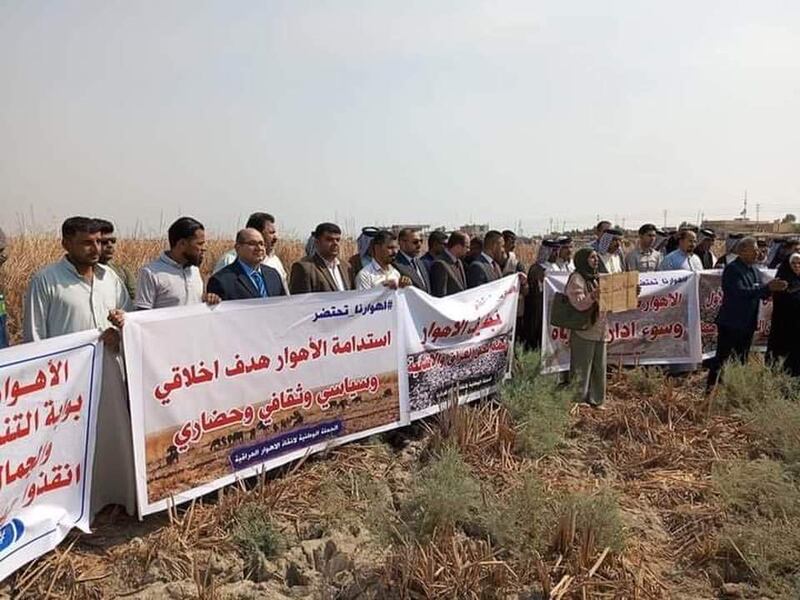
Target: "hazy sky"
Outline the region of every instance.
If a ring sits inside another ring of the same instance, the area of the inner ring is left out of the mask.
[[[274,212],[284,233],[305,234],[317,221],[337,219],[346,226],[408,222],[454,225],[475,221],[541,233],[552,219],[569,227],[592,225],[598,213],[632,226],[648,220],[662,223],[665,208],[670,224],[686,218],[736,216],[747,188],[752,218],[760,202],[762,219],[800,210],[800,3],[794,1],[491,1],[456,0],[352,1],[67,1],[0,0],[0,222],[12,231],[20,225],[50,228],[70,214],[109,216],[124,230],[156,231],[182,213],[197,217],[216,235],[230,235],[253,209]]]

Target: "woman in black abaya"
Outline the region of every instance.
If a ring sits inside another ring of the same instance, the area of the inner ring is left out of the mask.
[[[773,309],[770,333],[767,351],[767,355],[771,361],[784,360],[784,368],[795,377],[800,377],[800,253],[793,253],[781,263],[777,271],[776,277],[788,282],[788,287],[786,291],[773,294]]]

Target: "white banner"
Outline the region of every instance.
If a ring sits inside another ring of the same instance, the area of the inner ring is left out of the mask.
[[[701,271],[699,279],[699,299],[702,340],[702,355],[704,360],[713,357],[716,351],[717,337],[717,328],[715,320],[721,306],[723,297],[722,286],[722,269]],[[753,340],[752,347],[754,351],[765,352],[770,332],[772,315],[772,297],[760,301],[757,327]],[[759,269],[762,284],[766,285],[770,281],[775,278],[776,270],[772,269]]]
[[[696,274],[686,271],[666,271],[650,273],[641,273],[639,279],[641,290],[637,310],[611,314],[608,318],[608,363],[615,364],[619,362],[626,365],[680,364],[701,362],[700,320],[698,306],[698,279]],[[569,331],[549,325],[552,299],[556,292],[563,292],[567,279],[567,273],[550,273],[545,280],[543,311],[543,328],[542,347],[544,372],[568,371],[570,362]]]
[[[96,331],[88,331],[0,350],[0,581],[26,563],[55,548],[74,526],[89,533],[91,486],[97,413],[103,350]]]
[[[280,298],[224,302],[213,308],[203,305],[130,313],[123,329],[130,399],[139,510],[142,515],[163,509],[171,502],[184,502],[246,476],[257,474],[324,448],[394,428],[407,421],[407,411],[402,409],[398,369],[404,349],[397,332],[397,294],[385,288],[360,292],[309,294]]]
[[[505,277],[494,282],[444,298],[433,297],[408,287],[401,296],[404,307],[401,324],[406,346],[406,364],[409,404],[412,420],[438,412],[454,394],[460,403],[470,402],[497,390],[498,385],[510,371],[519,292],[519,277]]]

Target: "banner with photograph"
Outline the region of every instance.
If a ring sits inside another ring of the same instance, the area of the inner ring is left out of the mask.
[[[411,417],[415,419],[439,412],[446,403],[457,399],[459,403],[469,402],[497,391],[499,383],[510,373],[520,284],[518,277],[503,277],[497,281],[444,298],[433,297],[409,287],[400,295],[403,306],[401,325],[405,342],[408,401]]]
[[[95,330],[7,348],[0,351],[0,581],[30,561],[55,548],[75,526],[89,533],[90,501],[98,400],[102,373],[102,345]]]
[[[689,271],[665,271],[639,274],[640,295],[637,309],[608,315],[608,360],[610,364],[638,365],[700,363],[701,350],[697,276]],[[543,307],[543,335],[542,339],[543,371],[551,373],[568,370],[570,362],[569,339],[570,331],[550,326],[550,307],[555,293],[564,291],[568,273],[549,273],[545,279]]]
[[[130,314],[123,329],[128,378],[140,514],[148,514],[191,499],[235,481],[331,446],[397,427],[408,418],[401,404],[398,368],[404,352],[397,331],[397,294],[383,288],[359,292],[298,295],[286,298],[224,302],[214,307],[199,305]]]
[[[722,302],[723,295],[722,288],[722,269],[702,271],[699,275],[699,298],[701,325],[703,360],[714,357],[716,350],[717,328],[715,320]],[[752,350],[765,352],[770,330],[772,315],[772,297],[760,301],[757,328],[753,340]],[[762,284],[766,284],[775,277],[777,271],[770,269],[759,269]]]

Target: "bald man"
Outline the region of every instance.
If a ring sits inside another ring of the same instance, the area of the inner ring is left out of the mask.
[[[236,260],[218,271],[208,280],[207,292],[217,294],[223,301],[284,296],[285,292],[280,274],[276,269],[263,264],[266,254],[266,246],[263,234],[256,228],[244,228],[237,233],[235,244]]]

